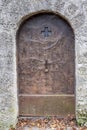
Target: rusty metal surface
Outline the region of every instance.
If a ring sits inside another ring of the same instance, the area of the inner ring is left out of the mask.
[[[19,97],[20,101],[19,99],[20,103],[19,101],[20,111],[20,116],[46,116],[50,115],[48,116],[53,116],[55,115],[61,117],[65,117],[69,114],[71,115],[73,114],[74,116],[75,112],[74,96],[67,96],[69,97],[65,96],[21,96]]]
[[[26,21],[22,24],[18,34],[17,43],[18,63],[18,84],[19,94],[28,94],[29,96],[33,94],[37,94],[38,95],[43,94],[47,95],[54,94],[52,95],[61,94],[74,94],[75,86],[75,53],[74,36],[73,32],[71,28],[67,23],[66,21],[55,15],[50,13],[46,14],[43,14],[45,13],[33,16]],[[29,99],[30,102],[30,98],[25,99],[24,102],[26,102],[27,107],[31,105],[27,105],[28,99]],[[21,101],[22,96],[19,100],[20,103]],[[21,108],[21,103],[19,104],[20,108]],[[19,114],[21,110],[19,108]],[[26,108],[26,109],[30,109],[28,108]]]
[[[59,93],[72,94],[74,93],[74,89],[75,83],[74,85],[75,79],[75,68],[74,57],[75,59],[74,52],[74,38],[73,33],[71,29],[67,23],[63,20],[54,15],[44,14],[32,18],[25,23],[21,28],[18,41],[18,63],[19,75],[18,73],[19,81],[19,91],[20,93],[39,94],[46,94]]]

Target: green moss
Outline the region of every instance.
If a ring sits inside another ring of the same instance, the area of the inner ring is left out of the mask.
[[[1,122],[0,123],[0,130],[9,130],[11,128],[13,130],[15,130],[15,126],[10,124],[9,122],[3,122],[5,121]]]
[[[15,129],[13,125],[10,125],[10,127],[12,130],[16,130]]]
[[[85,124],[86,122],[87,124],[87,110],[81,110],[77,112],[78,119],[77,120],[77,124],[80,126],[84,126]]]
[[[11,107],[11,109],[10,107],[8,111],[11,113],[15,112],[15,108]]]

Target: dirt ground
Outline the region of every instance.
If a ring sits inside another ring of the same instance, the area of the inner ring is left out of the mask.
[[[31,118],[19,118],[18,122],[16,126],[16,128],[10,128],[10,130],[87,130],[87,127],[85,127],[77,126],[77,123],[75,118],[73,117],[75,116],[70,116],[69,114],[66,118],[62,118],[60,119],[56,117],[52,117],[48,116],[43,118],[44,117],[39,117],[35,118],[37,117],[33,118],[35,117]]]

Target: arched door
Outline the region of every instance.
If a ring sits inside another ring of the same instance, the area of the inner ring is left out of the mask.
[[[19,100],[19,115],[22,116],[37,116],[56,115],[62,117],[66,116],[68,114],[74,114],[75,112],[75,93],[74,95],[75,89],[75,52],[74,35],[73,31],[69,24],[63,19],[59,16],[51,13],[42,13],[33,16],[26,20],[20,27],[17,37],[17,41],[18,63],[18,88],[19,94],[18,92]]]

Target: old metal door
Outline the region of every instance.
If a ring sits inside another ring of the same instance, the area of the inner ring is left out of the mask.
[[[37,116],[56,115],[62,117],[66,116],[68,114],[74,114],[75,112],[75,97],[74,93],[75,83],[75,59],[74,36],[72,28],[70,26],[65,20],[58,16],[50,13],[40,13],[42,14],[35,15],[31,17],[22,24],[18,32],[17,38],[18,66],[18,73],[19,103],[19,115],[22,116]]]

